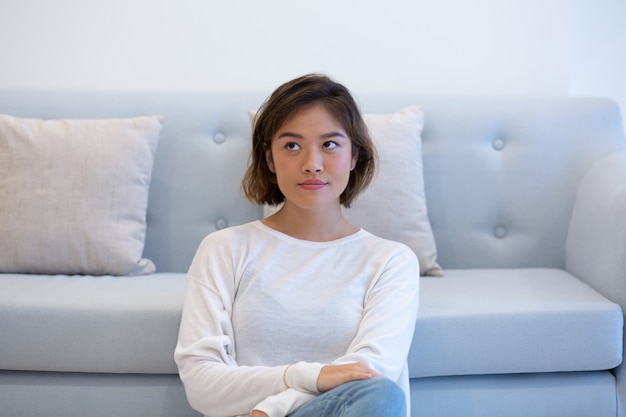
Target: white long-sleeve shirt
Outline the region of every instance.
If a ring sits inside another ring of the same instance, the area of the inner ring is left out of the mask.
[[[377,372],[397,382],[409,400],[407,356],[413,335],[418,308],[419,266],[415,254],[403,244],[379,238],[363,230],[346,237],[328,242],[313,242],[296,239],[265,226],[260,220],[210,234],[203,240],[190,267],[178,342],[175,357],[188,399],[193,408],[210,417],[247,416],[254,408],[263,411],[271,417],[283,417],[318,394],[316,386],[320,370],[324,365],[363,362]]]

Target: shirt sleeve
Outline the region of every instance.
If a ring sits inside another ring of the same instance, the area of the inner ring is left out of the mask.
[[[419,265],[416,255],[408,248],[403,246],[402,250],[396,251],[382,268],[376,280],[372,282],[365,299],[363,316],[357,332],[345,355],[335,360],[332,364],[342,364],[362,362],[377,372],[397,382],[405,370],[408,354],[413,338],[419,303]]]
[[[233,276],[236,268],[232,261],[236,258],[223,243],[217,244],[211,239],[205,239],[192,263],[188,276],[178,340],[174,356],[190,405],[199,412],[212,417],[227,417],[248,415],[255,406],[269,397],[275,396],[287,390],[284,380],[284,373],[287,364],[273,367],[253,366],[238,366],[235,355],[234,333],[230,317],[235,293],[235,280]],[[301,381],[302,386],[310,386],[316,380],[322,365],[311,364],[302,367],[302,376],[309,381]],[[286,395],[284,399],[298,405],[300,400],[290,399]]]
[[[232,329],[224,309],[219,307],[216,295],[210,290],[201,286],[192,279],[188,279],[185,302],[175,357],[181,379],[184,385],[188,400],[192,407],[205,415],[213,417],[228,417],[248,414],[255,404],[267,396],[275,394],[285,389],[282,380],[283,367],[248,367],[238,366],[233,355],[233,344]]]

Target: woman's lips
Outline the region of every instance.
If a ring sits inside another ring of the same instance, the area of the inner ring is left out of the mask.
[[[306,180],[299,184],[303,189],[310,190],[318,190],[322,188],[326,185],[326,183],[320,180]]]

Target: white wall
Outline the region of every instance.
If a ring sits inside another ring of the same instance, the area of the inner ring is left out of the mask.
[[[309,1],[281,0],[0,0],[0,87],[71,88],[81,89],[252,90],[268,91],[294,76],[313,71],[327,72],[354,90],[414,91],[427,94],[568,94],[569,0],[313,0]]]
[[[603,95],[617,100],[626,115],[626,0],[260,0],[0,0],[0,88],[215,90],[256,90],[268,92],[287,79],[309,72],[325,72],[357,91],[408,91],[426,94],[549,95]]]
[[[570,92],[574,95],[595,95],[613,98],[620,103],[623,121],[626,122],[626,0],[572,0],[571,46],[570,81]]]

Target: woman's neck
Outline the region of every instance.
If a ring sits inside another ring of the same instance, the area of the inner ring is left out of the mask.
[[[339,206],[331,208],[305,209],[299,208],[286,203],[278,212],[262,220],[265,225],[279,231],[292,237],[304,240],[322,242],[336,240],[347,236],[357,232],[359,229],[348,222],[344,217]]]

